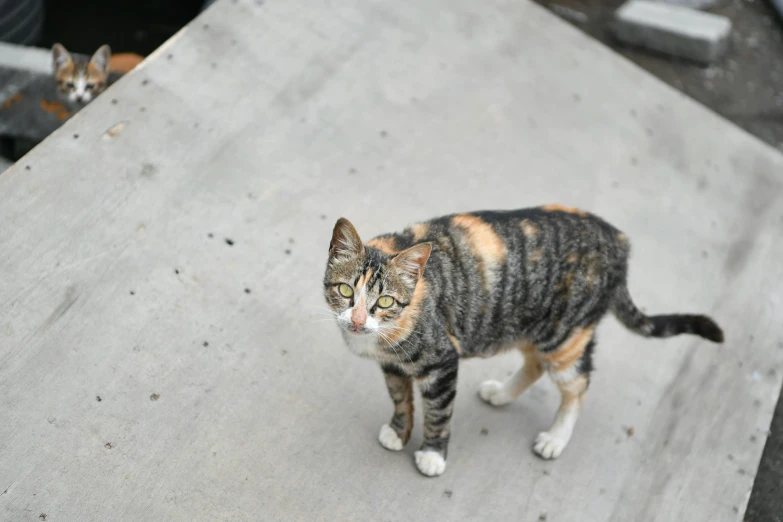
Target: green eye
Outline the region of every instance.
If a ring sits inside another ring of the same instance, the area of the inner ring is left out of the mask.
[[[389,308],[394,303],[394,299],[392,297],[388,296],[382,296],[378,299],[377,303],[380,308]]]
[[[353,289],[348,285],[343,283],[343,284],[338,285],[338,290],[341,295],[346,298],[349,298],[353,296]]]

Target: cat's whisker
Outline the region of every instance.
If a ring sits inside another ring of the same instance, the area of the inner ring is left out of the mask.
[[[385,328],[397,330],[402,332],[402,336],[406,337],[399,342],[409,341],[409,338],[420,339],[420,334],[413,332],[411,328],[406,329],[395,325],[385,325],[380,328]]]
[[[378,332],[391,347],[396,350],[394,347],[395,343],[401,349],[406,356],[407,360],[411,362],[411,357],[403,347],[402,343],[408,342],[412,347],[415,345],[406,339],[398,340],[393,342],[387,335],[382,332],[382,328],[379,328]]]
[[[411,337],[414,337],[415,340],[418,340],[418,338],[413,336],[413,335],[405,337],[405,332],[403,331],[402,335],[397,336],[398,338],[395,342],[399,345],[405,344],[406,343],[410,345],[411,347],[415,347],[415,345]]]
[[[380,330],[376,332],[381,338],[385,340],[387,344],[391,347],[401,364],[402,364],[402,361],[400,357],[393,344],[388,338],[389,337],[385,336]]]
[[[313,316],[328,317],[334,318],[339,317],[339,314],[322,312],[318,312],[316,313],[312,313]]]
[[[314,306],[308,307],[307,307],[311,312],[315,312],[328,313],[338,315],[336,314],[339,314],[329,307],[313,305]]]

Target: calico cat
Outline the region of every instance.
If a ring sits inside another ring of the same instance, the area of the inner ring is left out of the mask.
[[[415,454],[415,463],[422,474],[435,477],[445,471],[459,358],[488,357],[512,348],[521,351],[525,365],[504,383],[489,379],[480,386],[478,395],[494,407],[510,403],[547,372],[561,391],[562,402],[550,430],[539,433],[532,450],[545,460],[559,457],[569,441],[591,377],[596,325],[609,310],[630,330],[645,337],[666,337],[687,333],[720,343],[724,333],[711,318],[701,315],[645,315],[634,305],[626,285],[629,250],[628,237],[600,218],[582,211],[557,205],[510,211],[486,211],[445,216],[411,226],[400,233],[378,236],[364,245],[352,223],[341,217],[334,227],[324,279],[324,294],[351,352],[379,361],[395,409],[390,422],[380,429],[379,441],[386,449],[398,451],[408,442],[413,424],[413,381],[419,384],[424,411],[424,442]]]
[[[108,45],[101,46],[87,62],[78,57],[74,59],[62,44],[56,43],[52,49],[53,71],[59,95],[73,104],[87,104],[106,88],[109,78],[111,51]]]

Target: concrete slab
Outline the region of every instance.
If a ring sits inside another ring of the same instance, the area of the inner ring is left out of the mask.
[[[176,520],[539,520],[741,520],[783,375],[779,222],[783,214],[783,157],[532,4],[457,0],[348,1],[338,7],[292,2],[218,2],[139,68],[119,81],[0,178],[0,339],[0,516],[9,520]],[[375,440],[391,409],[378,368],[347,353],[334,326],[323,319],[320,282],[333,221],[347,215],[366,237],[424,218],[459,210],[520,207],[554,201],[596,210],[629,234],[635,246],[630,286],[638,302],[651,311],[695,310],[714,314],[726,329],[727,343],[719,348],[688,337],[655,342],[633,337],[610,319],[601,327],[595,378],[570,448],[555,462],[541,462],[529,451],[536,433],[550,422],[558,401],[553,386],[543,381],[511,407],[497,411],[482,404],[473,392],[480,381],[512,372],[520,362],[514,355],[463,364],[448,469],[438,480],[421,477],[411,461],[420,431],[402,454],[387,453]]]

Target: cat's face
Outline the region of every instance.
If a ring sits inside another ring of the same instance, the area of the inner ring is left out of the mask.
[[[109,46],[105,45],[99,48],[88,62],[73,58],[59,42],[52,47],[53,71],[59,94],[70,102],[84,104],[88,103],[104,90],[107,83],[111,53]]]
[[[381,345],[393,345],[397,340],[406,338],[414,326],[421,302],[422,285],[418,284],[431,251],[430,243],[423,243],[397,254],[387,254],[373,248],[365,247],[351,223],[341,217],[335,226],[329,250],[329,258],[324,279],[324,293],[327,304],[334,313],[337,323],[343,331],[350,347],[359,354],[373,356],[372,349],[358,348],[369,345],[362,343],[362,339]]]

